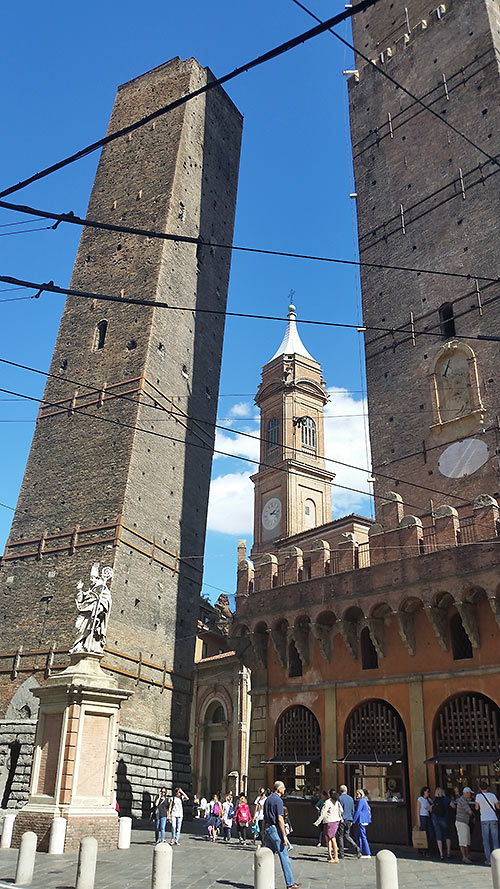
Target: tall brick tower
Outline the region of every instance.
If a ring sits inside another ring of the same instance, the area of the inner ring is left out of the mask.
[[[365,324],[394,328],[393,334],[368,330],[365,335],[371,438],[376,495],[394,488],[408,504],[406,512],[422,511],[445,502],[457,506],[454,495],[470,500],[482,493],[499,497],[499,399],[498,344],[466,338],[486,334],[500,335],[500,283],[473,280],[475,276],[498,276],[500,168],[356,55],[358,73],[349,82],[351,128],[357,200],[360,257],[362,262],[472,274],[472,279],[363,267],[361,273]],[[353,19],[354,46],[493,157],[500,151],[500,88],[499,84],[500,14],[497,0],[449,0],[434,7],[419,0],[398,0],[380,3]],[[445,492],[443,496],[405,484],[407,480]],[[438,336],[419,335],[419,331],[428,331]],[[378,472],[397,480],[377,477]]]
[[[74,637],[74,590],[80,577],[86,584],[93,561],[113,566],[112,605],[104,664],[134,693],[123,710],[118,788],[123,810],[149,808],[149,795],[159,782],[189,778],[188,742],[191,675],[201,581],[207,505],[225,316],[209,312],[225,309],[230,265],[230,250],[83,229],[71,286],[82,290],[169,302],[171,309],[68,298],[62,320],[11,533],[1,565],[0,730],[27,740],[34,699],[28,689],[67,661],[67,651]],[[231,243],[233,233],[242,119],[224,91],[218,87],[103,148],[88,208],[88,218],[196,237],[206,242]],[[175,59],[119,87],[108,131],[113,132],[206,83],[213,75],[192,59]],[[14,767],[19,748],[10,746],[10,770],[2,789],[10,806],[25,799],[26,748],[21,748],[20,769]]]

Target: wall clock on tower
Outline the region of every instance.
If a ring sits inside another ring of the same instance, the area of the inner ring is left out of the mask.
[[[275,497],[271,497],[265,504],[262,511],[262,524],[265,530],[273,530],[280,523],[282,510],[280,498]]]

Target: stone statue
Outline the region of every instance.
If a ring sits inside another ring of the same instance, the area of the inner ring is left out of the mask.
[[[90,652],[102,654],[106,640],[107,627],[112,600],[107,584],[113,576],[113,569],[105,566],[100,573],[100,562],[95,562],[91,568],[90,577],[90,586],[88,590],[83,590],[83,580],[78,581],[75,602],[79,614],[75,624],[78,634],[70,653]]]

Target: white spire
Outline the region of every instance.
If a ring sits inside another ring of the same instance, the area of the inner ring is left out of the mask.
[[[271,361],[283,354],[296,354],[314,360],[304,346],[300,338],[296,325],[296,310],[295,306],[291,304],[288,308],[288,322],[286,332],[279,348],[270,360]]]

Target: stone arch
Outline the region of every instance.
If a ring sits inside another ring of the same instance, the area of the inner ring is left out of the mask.
[[[284,618],[277,621],[271,629],[270,636],[277,656],[280,663],[283,668],[287,668],[288,658],[288,641],[289,625],[287,620]]]
[[[453,595],[447,591],[440,591],[434,594],[430,602],[425,603],[424,608],[440,646],[443,651],[449,651],[449,641],[448,612],[450,607],[455,601]]]
[[[432,731],[434,754],[432,758],[438,769],[438,779],[441,784],[445,779],[445,769],[455,766],[460,768],[459,782],[468,783],[474,789],[480,776],[479,761],[483,763],[481,771],[483,778],[485,765],[496,783],[499,779],[493,769],[500,747],[500,708],[497,702],[478,691],[472,690],[450,696],[437,709],[433,720]]]
[[[396,618],[400,635],[404,644],[408,651],[413,657],[416,653],[416,642],[414,616],[417,611],[423,608],[423,601],[416,597],[406,597],[400,604],[396,614]]]
[[[376,603],[371,610],[370,614],[366,621],[366,625],[369,631],[371,641],[376,651],[377,657],[385,657],[385,647],[384,628],[386,619],[392,614],[392,608],[386,601]]]
[[[337,618],[334,612],[330,611],[323,611],[317,615],[311,626],[312,633],[318,641],[321,652],[326,661],[330,662],[333,649],[333,639],[337,622]]]
[[[350,606],[345,611],[341,623],[341,632],[346,646],[349,652],[354,659],[358,658],[358,647],[360,633],[365,621],[365,616],[359,606]]]
[[[311,621],[308,615],[303,614],[297,617],[290,635],[296,647],[303,666],[308,666],[311,662],[313,650],[313,639],[311,627]]]
[[[443,442],[455,440],[478,431],[483,425],[485,413],[481,398],[475,352],[467,343],[452,339],[445,343],[437,350],[430,367],[431,391],[435,421],[431,428],[434,434]]]
[[[201,721],[210,724],[230,723],[230,717],[232,708],[230,699],[224,689],[219,688],[215,693],[211,691],[203,703],[201,711]],[[222,708],[223,715],[224,719],[214,718],[214,714],[218,718],[217,710]]]

